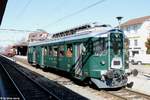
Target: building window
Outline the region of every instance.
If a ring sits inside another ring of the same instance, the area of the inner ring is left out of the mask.
[[[137,54],[139,54],[139,51],[132,51],[132,55],[133,57]]]
[[[138,40],[134,40],[134,46],[138,46]]]
[[[130,31],[130,26],[128,26],[127,29],[127,31]]]
[[[131,44],[129,39],[126,41],[128,42],[127,45],[130,46],[130,44]]]

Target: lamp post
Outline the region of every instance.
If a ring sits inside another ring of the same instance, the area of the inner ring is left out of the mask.
[[[121,19],[124,17],[119,16],[115,18],[118,20],[119,27],[118,25],[119,30],[121,28],[120,24],[121,26]]]

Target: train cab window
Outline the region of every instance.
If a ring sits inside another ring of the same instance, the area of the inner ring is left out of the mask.
[[[57,56],[58,49],[59,48],[55,46],[53,47],[52,48],[52,54],[53,56]]]
[[[72,57],[72,44],[68,44],[67,47],[66,56],[68,57]]]
[[[59,55],[60,57],[64,56],[65,52],[64,54],[64,46],[60,46],[59,49]]]
[[[113,51],[116,55],[117,54],[121,51],[120,50],[124,49],[123,48],[123,34],[114,33],[110,35],[110,49],[111,47]]]

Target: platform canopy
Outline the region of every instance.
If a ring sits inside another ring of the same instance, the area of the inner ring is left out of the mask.
[[[6,5],[8,0],[0,0],[0,24],[1,26],[2,19],[5,11]]]

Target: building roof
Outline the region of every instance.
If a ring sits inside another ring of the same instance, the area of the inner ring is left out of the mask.
[[[8,0],[0,0],[0,26],[2,21],[2,20],[6,6]]]
[[[16,44],[12,46],[13,48],[26,46],[29,44],[26,42],[22,42],[17,44]]]
[[[142,17],[129,20],[122,24],[121,23],[121,27],[124,27],[132,25],[141,24],[146,20],[150,19],[150,16],[146,16]]]
[[[50,34],[44,31],[43,32],[41,31],[39,32],[33,32],[29,34],[28,38],[28,42],[38,41],[42,41],[47,39],[48,38],[48,34]]]

